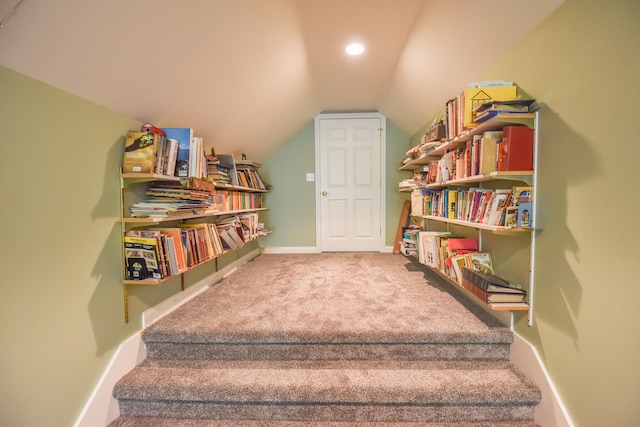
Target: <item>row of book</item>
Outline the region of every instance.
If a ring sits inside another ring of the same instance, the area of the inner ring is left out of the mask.
[[[198,214],[205,214],[214,210],[212,192],[216,190],[211,183],[195,178],[187,178],[179,182],[167,181],[154,181],[149,183],[145,192],[145,198],[143,201],[132,203],[129,207],[131,217],[137,218],[146,217],[159,218],[173,216],[180,216]]]
[[[534,155],[534,134],[531,128],[524,126],[506,126],[501,131],[487,131],[480,135],[475,135],[461,147],[449,150],[439,159],[430,161],[423,170],[415,171],[422,176],[418,179],[423,185],[436,184],[444,184],[448,181],[492,173],[498,171],[532,171],[534,167],[533,161]]]
[[[236,169],[238,180],[239,185],[248,188],[260,190],[267,190],[268,188],[266,183],[262,179],[256,167],[249,164],[236,163]]]
[[[455,97],[448,100],[445,104],[445,117],[446,139],[451,140],[461,135],[470,128],[477,126],[474,122],[473,110],[488,102],[498,100],[502,101],[507,100],[513,100],[517,99],[517,86],[512,82],[505,82],[500,79],[495,81],[479,82],[473,82],[468,84],[466,89],[462,91]]]
[[[509,189],[460,188],[448,188],[443,190],[415,189],[412,193],[412,216],[433,216],[493,226],[499,226],[509,228],[531,228],[533,223],[533,186],[516,186]]]
[[[145,123],[139,131],[130,131],[126,134],[122,168],[124,173],[151,173],[170,176],[175,176],[183,178],[194,177],[202,178],[207,176],[207,161],[204,150],[202,137],[193,137],[193,130],[189,128],[159,128]]]
[[[416,248],[419,262],[432,268],[436,269],[453,281],[466,288],[485,302],[490,303],[503,304],[524,303],[526,293],[521,286],[496,276],[490,252],[479,251],[477,239],[454,235],[449,232],[407,230],[407,238],[416,239]]]
[[[175,227],[136,229],[128,230],[124,236],[126,275],[127,280],[160,280],[164,278],[182,273],[190,268],[217,257],[229,250],[239,249],[248,241],[270,233],[259,221],[256,213],[250,213],[230,217],[216,224],[212,223],[182,224]]]
[[[221,185],[232,185],[257,190],[267,190],[271,188],[270,184],[264,181],[259,173],[260,163],[244,160],[235,160],[232,155],[222,154],[217,156],[214,154],[208,156],[208,176],[212,179],[214,183]]]
[[[253,209],[260,209],[263,205],[263,197],[261,193],[250,193],[238,191],[219,190],[215,190],[212,195],[213,199],[213,206],[216,212],[235,211]]]
[[[243,192],[217,189],[211,182],[196,178],[186,178],[179,182],[169,181],[154,181],[149,183],[145,192],[145,197],[143,201],[132,203],[129,207],[131,218],[141,218],[148,217],[152,218],[175,217],[190,215],[203,215],[231,211],[258,209],[262,207],[263,199],[261,193],[247,193]]]
[[[532,106],[535,101],[534,99],[513,99],[509,100],[494,100],[488,101],[474,108],[472,112],[472,117],[474,124],[484,122],[500,114],[523,113],[527,113],[531,111],[533,107]]]

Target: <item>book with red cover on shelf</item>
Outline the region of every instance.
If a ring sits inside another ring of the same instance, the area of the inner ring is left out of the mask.
[[[528,171],[533,170],[533,162],[534,150],[533,148],[534,130],[526,126],[505,126],[503,129],[503,135],[502,139],[498,145],[497,162],[497,171]]]

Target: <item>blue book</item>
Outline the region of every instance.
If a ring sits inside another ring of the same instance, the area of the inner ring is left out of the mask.
[[[167,139],[174,139],[178,141],[178,150],[176,159],[175,176],[184,178],[189,177],[189,164],[191,144],[193,136],[193,129],[189,128],[161,128],[165,133]]]

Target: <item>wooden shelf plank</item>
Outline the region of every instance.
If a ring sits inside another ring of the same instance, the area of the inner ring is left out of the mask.
[[[443,217],[428,215],[424,215],[420,217],[428,220],[432,220],[441,222],[454,224],[472,228],[493,231],[507,233],[530,232],[535,229],[529,228],[509,228],[502,226],[497,226],[484,224],[461,220],[453,219]]]

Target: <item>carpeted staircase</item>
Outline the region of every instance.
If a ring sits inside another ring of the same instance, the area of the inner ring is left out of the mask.
[[[509,329],[428,274],[422,266],[403,256],[388,254],[346,254],[262,255],[144,331],[143,337],[147,348],[147,359],[123,378],[113,390],[122,414],[110,426],[328,426],[466,426],[533,427],[534,409],[540,400],[540,391],[510,365],[508,358],[512,335]]]

